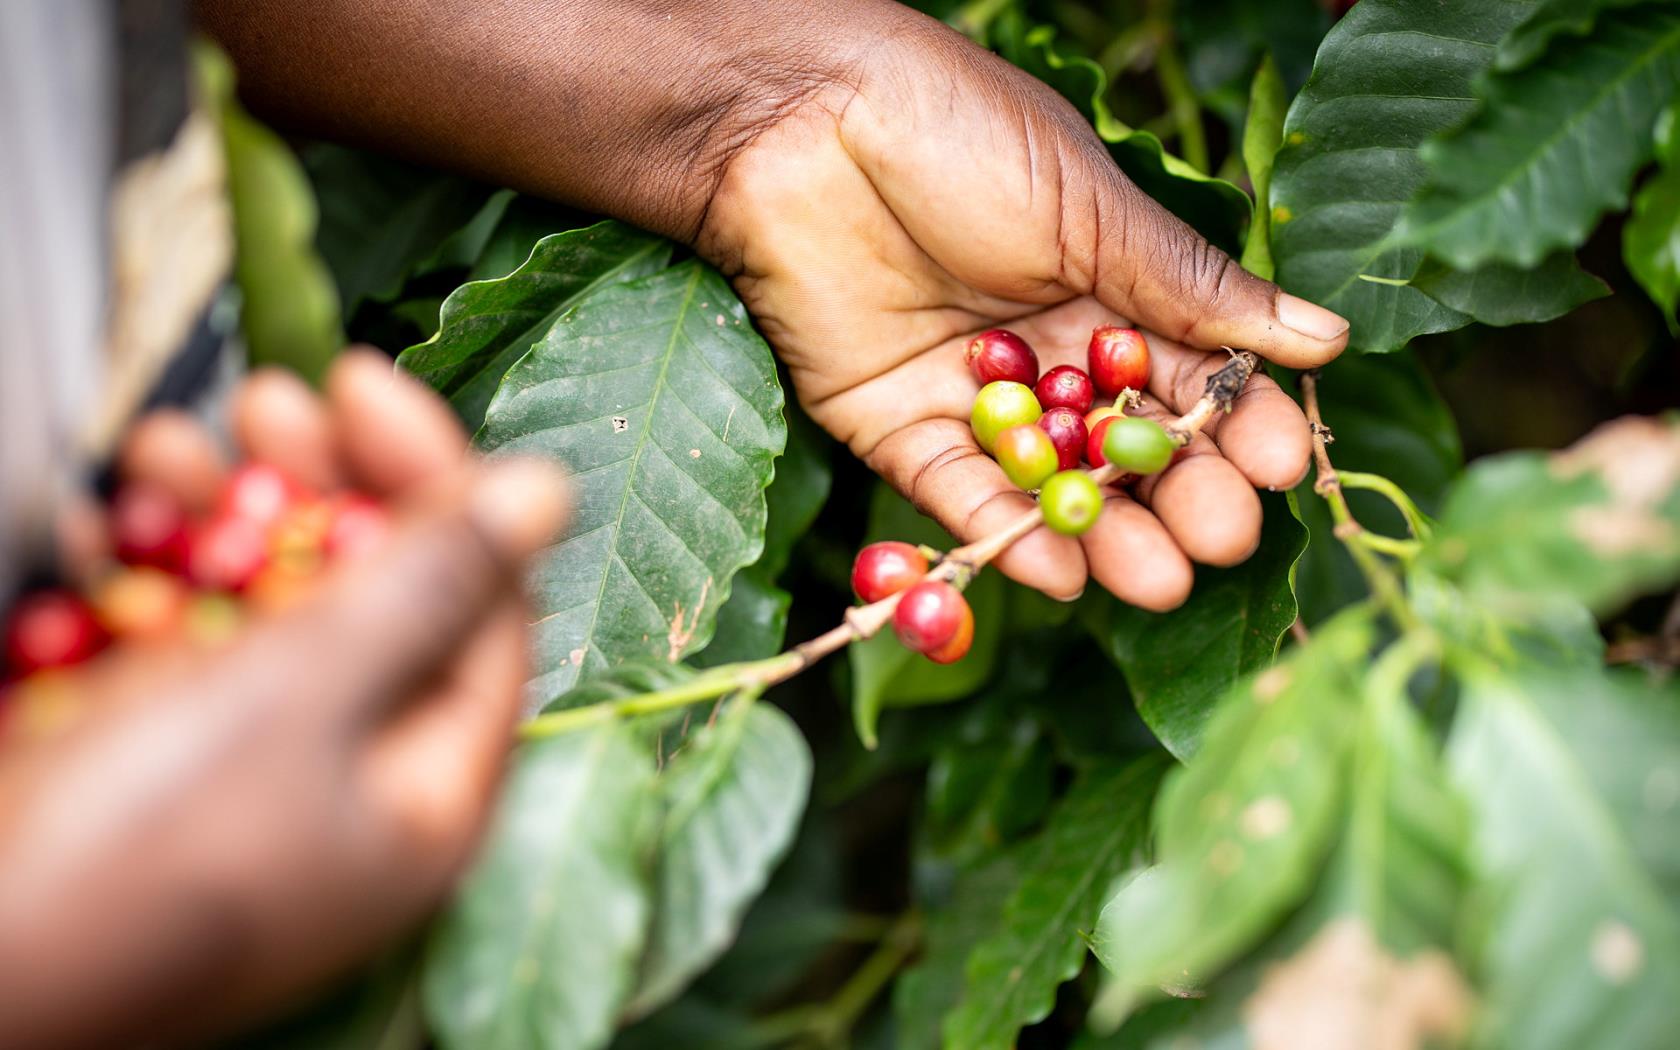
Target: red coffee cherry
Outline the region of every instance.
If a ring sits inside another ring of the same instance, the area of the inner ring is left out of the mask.
[[[910,544],[896,541],[884,541],[866,545],[854,559],[851,580],[853,590],[864,603],[873,603],[905,589],[918,582],[929,570],[928,561],[918,548]]]
[[[7,620],[5,630],[5,649],[8,665],[19,676],[42,670],[68,667],[84,662],[98,652],[107,639],[91,608],[77,595],[67,590],[55,589],[30,593],[17,603]]]
[[[1027,490],[1036,489],[1058,469],[1059,457],[1058,451],[1046,431],[1035,425],[1018,425],[1003,431],[996,439],[994,453],[997,461],[1013,484]]]
[[[380,502],[359,493],[346,493],[335,498],[332,504],[331,519],[325,538],[325,551],[331,559],[355,559],[363,556],[383,543],[392,530],[391,514]]]
[[[901,643],[913,651],[925,654],[940,650],[959,636],[965,615],[971,620],[972,615],[961,593],[949,583],[933,580],[918,583],[904,592],[894,612],[894,630]]]
[[[235,470],[220,495],[217,510],[218,517],[242,518],[266,527],[276,522],[296,505],[309,497],[306,489],[290,479],[275,467],[261,463],[246,463]]]
[[[131,482],[120,489],[113,500],[110,512],[110,523],[113,544],[118,558],[129,565],[154,567],[172,573],[184,573],[189,542],[189,522],[185,509],[171,493],[155,485]]]
[[[1105,437],[1109,428],[1115,420],[1125,418],[1120,412],[1113,412],[1097,419],[1089,431],[1086,449],[1086,460],[1092,467],[1101,467],[1108,464],[1103,450]]]
[[[1101,326],[1093,330],[1088,349],[1089,374],[1097,389],[1105,396],[1116,396],[1126,389],[1141,391],[1145,389],[1150,375],[1150,360],[1147,342],[1138,330],[1111,326]]]
[[[959,596],[961,618],[956,631],[947,643],[923,654],[931,661],[941,664],[953,663],[965,656],[969,651],[973,643],[975,624],[971,606]]]
[[[1058,469],[1065,470],[1077,467],[1085,453],[1088,439],[1088,430],[1085,420],[1076,412],[1067,408],[1058,408],[1047,412],[1039,419],[1037,425],[1047,433],[1056,449],[1058,460]]]
[[[221,515],[204,524],[192,537],[188,560],[188,576],[196,586],[209,590],[239,590],[251,582],[269,562],[270,552],[268,530],[265,524],[250,518],[234,515]]]
[[[1055,408],[1068,408],[1081,414],[1090,410],[1095,394],[1091,377],[1082,370],[1070,365],[1060,365],[1049,370],[1040,378],[1035,388],[1035,394],[1045,412]]]
[[[1031,387],[1039,375],[1037,355],[1026,341],[1012,332],[1002,329],[994,329],[981,333],[968,343],[964,353],[965,361],[976,378],[982,385],[1000,380],[1016,382]]]

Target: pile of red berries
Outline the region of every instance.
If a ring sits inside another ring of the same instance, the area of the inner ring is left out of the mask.
[[[964,358],[982,386],[972,409],[971,424],[978,444],[996,459],[1012,483],[1037,492],[1047,526],[1069,536],[1083,533],[1097,520],[1102,500],[1098,485],[1079,466],[1082,460],[1094,468],[1113,464],[1133,475],[1153,474],[1168,466],[1177,447],[1162,427],[1151,420],[1125,414],[1124,406],[1135,403],[1150,377],[1150,359],[1146,339],[1135,329],[1101,326],[1093,330],[1087,350],[1088,372],[1071,365],[1058,365],[1039,375],[1037,354],[1019,335],[1000,328],[984,332],[968,343]]]
[[[0,670],[0,695],[50,691],[62,672],[90,659],[109,645],[180,641],[212,644],[230,637],[248,611],[270,611],[288,606],[306,593],[330,561],[356,557],[382,542],[390,528],[389,512],[378,500],[356,492],[320,495],[266,464],[248,463],[231,473],[210,514],[195,518],[170,492],[149,483],[131,483],[118,490],[105,515],[110,559],[92,573],[85,591],[64,587],[28,592],[14,606],[4,621],[4,663]]]

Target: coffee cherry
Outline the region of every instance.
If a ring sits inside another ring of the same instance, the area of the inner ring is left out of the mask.
[[[5,650],[8,664],[16,674],[25,675],[38,671],[72,666],[86,661],[102,647],[106,637],[91,608],[79,596],[67,590],[56,589],[36,592],[21,599],[12,610],[5,627]]]
[[[964,353],[965,361],[980,383],[987,384],[996,381],[1008,381],[1017,382],[1030,387],[1038,377],[1038,360],[1030,345],[1018,335],[1004,329],[994,329],[981,333],[968,343]]]
[[[1115,420],[1125,418],[1121,413],[1115,412],[1098,419],[1089,432],[1085,453],[1087,462],[1094,467],[1101,467],[1108,464],[1103,451],[1103,442],[1108,431]]]
[[[184,572],[189,544],[189,523],[185,510],[172,494],[158,486],[144,483],[131,483],[122,487],[113,499],[110,514],[110,525],[115,552],[120,560],[131,565],[152,567],[175,573]]]
[[[247,517],[222,515],[215,518],[201,527],[192,538],[188,561],[188,577],[199,587],[211,590],[237,590],[248,584],[269,562],[268,531],[264,524]]]
[[[1056,449],[1058,460],[1058,469],[1067,470],[1077,467],[1086,450],[1088,432],[1086,424],[1079,414],[1068,408],[1058,408],[1045,412],[1036,425],[1047,433]]]
[[[1113,421],[1106,429],[1102,443],[1102,452],[1107,461],[1133,473],[1144,475],[1157,473],[1169,464],[1178,447],[1157,422],[1139,417],[1123,417]]]
[[[118,570],[99,582],[92,595],[92,604],[101,625],[111,636],[126,641],[154,642],[171,640],[181,633],[186,610],[191,600],[191,591],[181,577],[157,568],[142,566]]]
[[[218,516],[246,519],[263,526],[273,525],[298,503],[307,498],[307,492],[276,468],[267,464],[251,462],[237,468],[221,493],[217,509]]]
[[[237,634],[244,617],[243,611],[238,601],[230,595],[212,592],[200,594],[193,598],[186,611],[183,627],[184,636],[195,645],[209,647],[227,642]]]
[[[1040,378],[1035,388],[1035,394],[1045,412],[1055,408],[1068,408],[1082,415],[1090,409],[1094,399],[1094,390],[1091,378],[1083,371],[1071,365],[1060,365],[1049,370]]]
[[[347,493],[333,500],[331,521],[325,537],[325,549],[328,556],[334,559],[357,559],[381,545],[389,535],[392,527],[390,513],[375,499],[356,493]]]
[[[857,596],[865,603],[873,603],[912,586],[927,573],[929,566],[927,559],[918,548],[910,544],[896,541],[884,541],[870,544],[860,550],[854,561],[851,579],[852,587]]]
[[[1021,383],[1010,381],[993,381],[982,388],[976,398],[971,415],[971,424],[977,441],[988,454],[993,452],[997,436],[1010,427],[1034,423],[1042,416],[1041,408],[1031,389]]]
[[[1059,454],[1049,435],[1037,425],[1023,425],[1009,428],[996,438],[995,457],[1012,483],[1026,490],[1036,489],[1058,469]]]
[[[956,631],[949,640],[943,645],[928,651],[924,655],[931,661],[941,664],[953,663],[965,656],[969,651],[973,643],[975,624],[971,606],[959,596],[960,606],[960,619]]]
[[[1088,371],[1098,391],[1107,396],[1115,396],[1128,389],[1139,391],[1145,389],[1150,373],[1149,345],[1137,330],[1112,326],[1101,326],[1093,330],[1088,349]]]
[[[1084,417],[1087,433],[1095,429],[1099,422],[1106,418],[1123,415],[1123,409],[1117,405],[1107,405],[1092,408]]]
[[[960,591],[945,581],[923,580],[904,592],[894,612],[893,622],[895,633],[903,645],[915,652],[927,654],[940,649],[957,637],[966,614],[971,621],[972,616]]]
[[[1040,503],[1046,524],[1054,531],[1066,535],[1080,535],[1089,529],[1097,519],[1102,509],[1102,494],[1096,483],[1084,471],[1070,470],[1055,474],[1044,483],[1040,493]]]
[[[271,566],[278,566],[291,576],[306,576],[317,572],[324,562],[327,538],[334,519],[332,506],[323,500],[305,499],[294,503],[268,529],[268,541]]]

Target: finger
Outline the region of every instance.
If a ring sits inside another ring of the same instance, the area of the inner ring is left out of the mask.
[[[329,374],[326,383],[329,407],[346,468],[357,485],[377,495],[391,495],[443,475],[460,464],[467,449],[467,435],[441,398],[407,374],[395,371],[389,358],[372,350],[352,350],[342,355]]]
[[[1255,486],[1274,490],[1294,487],[1306,474],[1311,458],[1311,437],[1304,414],[1294,400],[1263,372],[1256,372],[1236,397],[1228,414],[1217,414],[1202,431],[1216,442],[1223,456]],[[1206,380],[1230,360],[1224,353],[1197,351],[1148,332],[1152,365],[1150,391],[1176,413],[1188,412],[1206,390]]]
[[[231,415],[235,440],[248,458],[271,465],[294,480],[326,492],[338,487],[342,482],[332,421],[321,398],[293,373],[276,368],[265,368],[255,372],[241,384],[235,395]]]
[[[1207,349],[1225,346],[1250,349],[1275,362],[1294,368],[1316,367],[1336,357],[1347,344],[1348,322],[1337,314],[1292,295],[1251,274],[1132,184],[1103,154],[1088,163],[1095,200],[1086,202],[1071,194],[1068,208],[1084,225],[1068,243],[1088,245],[1070,260],[1070,269],[1092,277],[1090,291],[1108,307],[1176,340]]]
[[[1091,575],[1120,601],[1151,611],[1167,611],[1181,605],[1188,597],[1194,581],[1192,564],[1157,517],[1123,492],[1108,489],[1103,512],[1091,529],[1081,537]]]
[[[1245,560],[1258,547],[1263,509],[1250,481],[1220,455],[1210,439],[1198,433],[1162,473],[1142,479],[1137,486],[1138,497],[1154,512],[1180,549],[1194,561],[1215,566],[1229,566]],[[1140,409],[1140,414],[1160,421],[1167,417],[1157,402]]]
[[[125,480],[157,486],[171,493],[192,513],[204,513],[212,507],[225,479],[227,467],[225,459],[215,440],[203,426],[185,412],[167,409],[148,414],[135,425],[126,439],[119,455],[119,472]]]
[[[930,419],[907,426],[881,441],[868,456],[867,463],[923,513],[935,519],[960,542],[971,542],[1001,530],[1036,506],[1033,498],[1010,482],[999,466],[976,445],[968,425],[953,419]],[[994,564],[1008,576],[1058,599],[1069,600],[1081,594],[1086,582],[1085,558],[1077,540],[1041,527],[1012,545]]]

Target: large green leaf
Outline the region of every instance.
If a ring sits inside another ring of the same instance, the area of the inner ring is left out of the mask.
[[[1404,205],[1428,173],[1417,149],[1426,138],[1462,123],[1476,106],[1472,83],[1491,61],[1495,43],[1532,8],[1532,0],[1450,0],[1426,5],[1403,0],[1362,0],[1325,37],[1311,78],[1291,106],[1272,178],[1271,245],[1280,285],[1336,311],[1351,320],[1350,347],[1370,351],[1391,351],[1419,335],[1459,328],[1476,318],[1498,323],[1556,315],[1571,307],[1580,282],[1533,282],[1529,300],[1514,304],[1500,297],[1511,282],[1494,282],[1483,296],[1459,282],[1446,282],[1459,309],[1410,284],[1425,256],[1419,248],[1396,246],[1389,235]]]
[[[1021,881],[1018,851],[999,851],[971,867],[958,870],[943,904],[932,908],[926,926],[919,960],[895,982],[891,1001],[900,1050],[941,1050],[946,1047],[941,1030],[942,1019],[955,1007],[964,993],[966,964],[974,948],[997,929],[999,916]]]
[[[927,774],[924,838],[932,852],[962,865],[1002,846],[1040,818],[1051,799],[1054,781],[1054,758],[1043,727],[1033,716],[1020,714],[1013,705],[981,703],[951,735],[949,742],[933,755]]]
[[[1470,595],[1494,608],[1525,614],[1539,601],[1553,595],[1607,610],[1638,594],[1666,586],[1680,576],[1680,421],[1629,417],[1604,426],[1563,454],[1513,453],[1477,462],[1452,489],[1434,539],[1421,562],[1423,568],[1460,583]]]
[[[1292,568],[1306,546],[1306,533],[1281,497],[1267,496],[1261,546],[1246,562],[1228,569],[1199,568],[1194,589],[1184,605],[1168,613],[1148,613],[1106,597],[1092,599],[1097,610],[1091,622],[1106,651],[1123,672],[1140,715],[1167,748],[1182,759],[1195,751],[1215,703],[1239,677],[1268,663],[1276,652],[1279,640],[1298,614],[1292,588]]]
[[[793,839],[810,788],[811,756],[800,732],[782,712],[763,703],[727,713],[718,724],[701,730],[672,758],[659,779],[666,810],[659,836],[654,891],[654,914],[637,990],[624,1009],[631,1015],[643,1014],[671,998],[729,945],[748,905],[763,889],[772,868]]]
[[[653,800],[653,756],[625,726],[615,723],[526,745],[520,749],[489,837],[467,883],[435,931],[423,974],[423,1000],[434,1035],[448,1050],[585,1050],[603,1045],[610,1036],[619,1004],[632,988],[649,912],[643,867]]]
[[[1631,6],[1647,0],[1540,0],[1530,15],[1500,42],[1494,65],[1495,70],[1508,71],[1527,65],[1543,54],[1555,37],[1568,35],[1585,36],[1591,31],[1599,14],[1609,8]]]
[[[1245,269],[1269,281],[1276,273],[1270,245],[1270,181],[1275,158],[1282,141],[1282,130],[1287,104],[1285,88],[1275,61],[1267,54],[1253,77],[1241,147],[1243,161],[1255,193],[1254,217],[1246,236],[1241,261]]]
[[[1032,849],[1022,857],[1020,883],[999,912],[995,929],[975,945],[966,962],[964,987],[959,1003],[942,1023],[945,1045],[970,1050],[1011,1050],[1020,1029],[1049,1015],[1059,986],[1080,972],[1087,952],[1083,936],[1090,930],[1114,880],[1143,859],[1147,841],[1149,807],[1166,762],[1145,757],[1126,765],[1089,771],[1058,804]]]
[[[1623,230],[1623,257],[1630,272],[1662,310],[1672,332],[1676,327],[1676,309],[1680,302],[1680,107],[1671,106],[1659,120],[1656,131],[1657,152],[1661,167],[1646,180],[1635,196],[1631,215]]]
[[[1423,261],[1410,285],[1445,306],[1485,324],[1499,326],[1550,321],[1587,302],[1610,295],[1609,287],[1580,268],[1570,251],[1557,251],[1530,270],[1493,262],[1470,271],[1455,270],[1433,259]]]
[[[1491,74],[1477,86],[1484,105],[1465,126],[1423,148],[1422,156],[1430,168],[1429,182],[1408,206],[1394,234],[1399,243],[1422,248],[1462,270],[1497,261],[1532,267],[1555,251],[1580,245],[1604,211],[1626,207],[1631,176],[1650,156],[1654,123],[1680,85],[1680,10],[1661,3],[1602,13],[1589,37],[1558,40],[1537,63],[1515,72]]]
[[[506,371],[525,353],[553,336],[568,311],[594,290],[656,273],[668,263],[671,251],[669,242],[616,222],[604,222],[588,228],[557,233],[538,242],[527,260],[507,276],[460,285],[443,303],[440,330],[428,341],[404,350],[397,361],[449,399],[470,428],[477,428]]]
[[[530,581],[536,675],[530,693],[538,705],[580,680],[633,656],[657,656],[674,661],[705,646],[735,572],[761,553],[766,514],[764,490],[785,440],[781,391],[769,349],[749,325],[746,312],[720,276],[697,261],[649,277],[601,288],[560,319],[508,373],[486,415],[479,443],[491,452],[543,454],[568,466],[576,509],[569,536],[540,556]]]
[[[1480,910],[1478,957],[1487,1027],[1500,1044],[1535,1050],[1668,1046],[1680,1025],[1680,920],[1641,859],[1615,803],[1651,804],[1645,794],[1601,796],[1592,774],[1603,773],[1608,754],[1585,768],[1568,733],[1598,723],[1590,743],[1635,744],[1621,759],[1670,785],[1677,784],[1672,695],[1636,706],[1612,695],[1628,688],[1597,673],[1565,679],[1552,675],[1509,680],[1480,671],[1469,677],[1450,745],[1450,765],[1474,814],[1473,848]],[[1656,846],[1673,859],[1672,814],[1664,814],[1668,826]],[[1566,716],[1560,724],[1548,721],[1532,698],[1549,695],[1548,711]],[[1672,810],[1676,790],[1669,786],[1661,796]]]
[[[1140,992],[1162,983],[1179,985],[1200,980],[1250,946],[1302,898],[1313,883],[1343,807],[1341,787],[1349,759],[1359,680],[1374,633],[1364,613],[1349,612],[1316,631],[1310,641],[1267,670],[1238,684],[1219,705],[1199,753],[1165,783],[1155,812],[1158,863],[1127,883],[1105,906],[1093,948],[1125,987]]]

